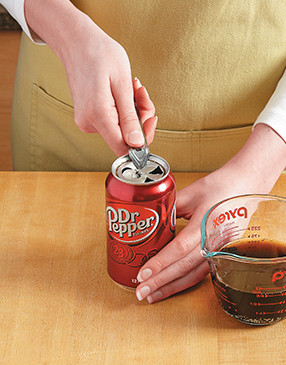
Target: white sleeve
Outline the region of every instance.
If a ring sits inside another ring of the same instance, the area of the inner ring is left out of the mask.
[[[25,0],[0,0],[0,4],[2,4],[10,14],[19,24],[23,30],[34,43],[41,44],[45,44],[41,39],[37,37],[35,33],[30,29],[26,21],[24,11],[24,4]]]
[[[278,83],[274,92],[262,112],[261,112],[253,126],[253,129],[258,123],[263,123],[269,126],[286,142],[286,69]]]

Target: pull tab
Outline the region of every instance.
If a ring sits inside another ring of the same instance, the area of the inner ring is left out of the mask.
[[[136,169],[140,170],[141,169],[145,166],[149,158],[150,152],[149,153],[149,149],[146,145],[145,147],[135,148],[129,148],[129,156],[134,165],[135,165]]]
[[[135,107],[140,125],[143,134],[145,146],[139,148],[135,148],[129,147],[129,156],[131,160],[137,169],[140,169],[144,168],[149,158],[150,152],[147,144],[146,137],[144,131],[142,122],[138,107],[137,106],[135,101]]]

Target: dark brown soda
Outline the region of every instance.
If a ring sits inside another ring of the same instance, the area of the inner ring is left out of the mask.
[[[246,275],[239,274],[233,270],[234,272],[228,268],[228,272],[223,283],[218,272],[212,274],[212,279],[217,297],[223,309],[232,316],[243,322],[255,325],[263,325],[272,324],[286,317],[286,287],[285,283],[286,275],[286,261],[285,263],[285,269],[281,271],[281,268],[275,271],[275,267],[271,266],[259,275],[266,284],[268,280],[269,284],[262,287],[253,285],[253,290],[241,290],[244,286],[246,281],[248,284],[255,280],[255,273],[249,272],[249,280],[245,280]],[[230,244],[222,248],[220,251],[232,253],[245,257],[264,258],[286,257],[286,244],[276,241],[262,240],[260,241],[241,241]],[[234,286],[228,284],[236,282]],[[263,280],[263,275],[265,275],[265,280]],[[274,279],[275,285],[272,284]]]
[[[238,241],[233,243],[227,244],[229,245],[223,247],[220,251],[225,252],[233,253],[244,257],[263,258],[270,258],[281,257],[286,256],[286,244],[278,241],[263,240],[259,241]]]

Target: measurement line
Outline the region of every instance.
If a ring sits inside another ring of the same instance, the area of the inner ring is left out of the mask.
[[[236,230],[234,231],[236,232],[230,232],[232,233],[237,233],[242,231],[244,232],[249,229],[249,227],[245,228],[240,228],[242,229],[234,230],[240,226],[235,226],[225,230],[219,234],[214,238],[212,239],[212,243],[216,243],[214,242],[221,236],[223,237],[225,234],[227,232],[233,230],[231,231]],[[235,237],[239,234],[234,234],[236,235],[231,236],[233,235],[228,236],[222,241],[219,242],[214,248],[215,251],[221,244],[222,243],[227,239],[233,237]]]
[[[272,314],[276,314],[285,313],[285,310],[278,310],[280,311],[268,312],[256,312],[257,315],[261,315]]]
[[[257,292],[260,292],[262,290],[273,290],[286,289],[286,285],[285,285],[281,287],[276,287],[268,288],[258,287],[256,288]]]
[[[237,306],[237,304],[230,301],[223,296],[222,293],[221,294],[218,290],[217,293],[217,295],[227,302],[235,306]]]
[[[279,294],[259,294],[255,295],[259,298],[260,297],[264,298],[268,298],[269,296],[269,298],[279,296],[286,296],[286,292]]]
[[[226,241],[228,244],[229,239],[235,237],[239,236],[238,232],[237,234],[236,232],[235,234],[225,237],[226,238],[219,243],[220,245],[225,243]]]
[[[278,305],[285,304],[285,301],[281,301],[281,302],[274,303],[270,303],[260,304],[263,305]]]
[[[213,281],[215,285],[219,288],[224,291],[226,291],[226,289],[222,287],[215,281]]]
[[[250,302],[250,305],[256,306],[260,306],[271,305],[269,306],[274,305],[278,305],[285,304],[285,301],[280,301],[282,302],[270,303],[264,303],[254,302]]]
[[[234,229],[238,228],[240,226],[235,226],[233,227],[232,227],[220,233],[214,238],[213,237],[212,242],[215,242],[219,237],[224,235],[225,233],[226,232],[227,232]],[[220,241],[215,248],[213,249],[215,249],[220,245]]]
[[[234,232],[238,232],[245,231],[249,228],[242,228],[237,230]],[[236,227],[238,227],[237,225]]]
[[[227,296],[222,293],[217,289],[215,289],[216,293],[223,297],[223,298],[227,299]]]
[[[237,228],[240,226],[234,226],[232,227],[231,227],[218,234],[213,240],[215,241],[218,237],[224,234],[226,234],[224,233]]]

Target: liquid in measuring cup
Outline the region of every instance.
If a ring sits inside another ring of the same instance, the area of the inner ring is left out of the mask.
[[[284,270],[280,268],[262,269],[257,266],[256,271],[247,272],[247,267],[240,266],[240,271],[235,270],[231,270],[231,264],[228,259],[220,271],[212,272],[212,279],[217,297],[221,305],[225,312],[239,320],[246,323],[256,325],[263,325],[275,323],[286,317],[286,287],[285,283],[286,273],[286,264]],[[240,241],[228,244],[219,251],[223,252],[236,254],[243,257],[268,258],[286,257],[286,244],[276,241],[263,240],[258,242],[248,241]]]

